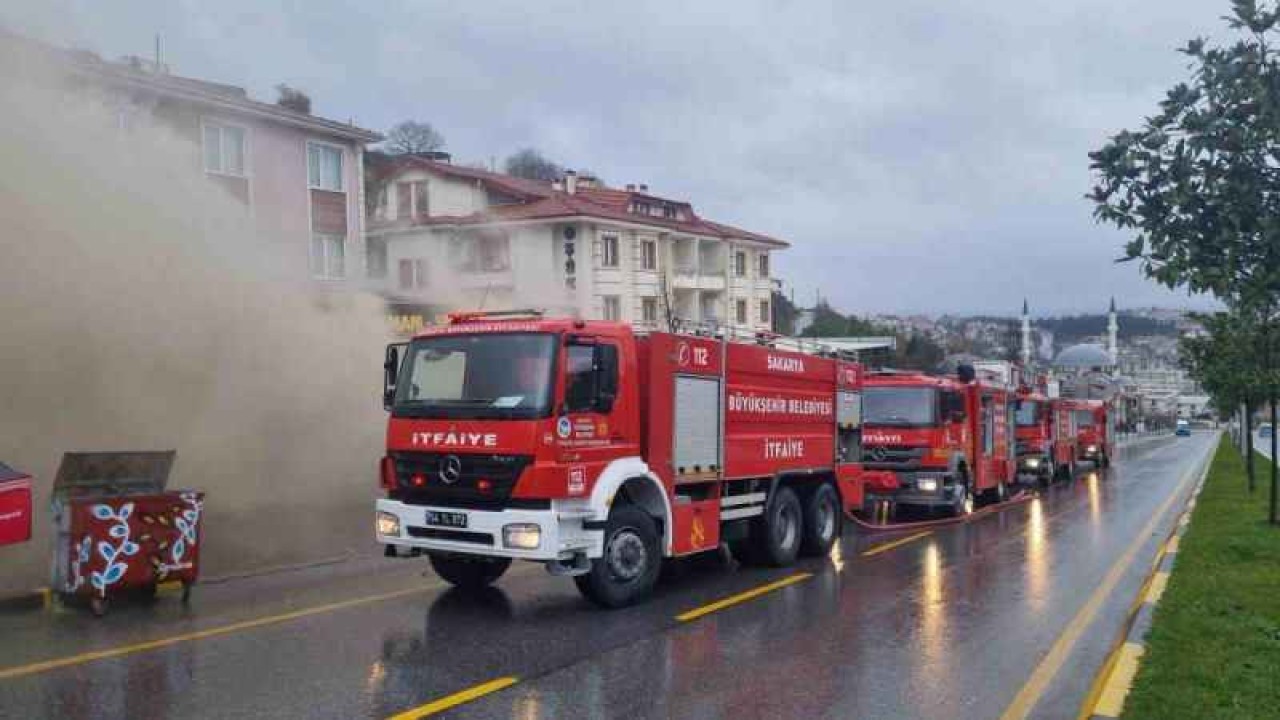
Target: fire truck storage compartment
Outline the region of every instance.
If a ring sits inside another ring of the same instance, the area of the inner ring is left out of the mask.
[[[838,437],[838,449],[839,457],[842,462],[854,462],[861,458],[861,394],[854,392],[840,390],[837,394],[836,414]]]
[[[684,375],[675,376],[674,457],[674,466],[679,474],[719,470],[722,432],[721,427],[721,383],[719,378]]]

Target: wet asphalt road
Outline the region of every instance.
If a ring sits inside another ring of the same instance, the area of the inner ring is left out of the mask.
[[[1189,438],[1153,440],[1132,446],[1110,470],[1056,485],[1037,499],[962,525],[944,527],[869,557],[861,553],[915,533],[871,535],[849,530],[830,557],[785,570],[742,568],[715,555],[680,564],[643,607],[602,612],[581,601],[569,580],[548,577],[538,566],[517,566],[490,592],[478,598],[447,590],[420,561],[375,561],[200,587],[189,609],[164,596],[154,604],[119,605],[102,621],[79,612],[0,617],[0,718],[385,718],[494,679],[513,676],[515,685],[449,710],[444,716],[463,718],[1000,718],[1083,608],[1096,609],[1031,708],[1031,718],[1074,718],[1182,504],[1165,501],[1189,488],[1193,469],[1211,448],[1216,434],[1198,433]],[[802,572],[813,576],[731,608],[682,624],[676,614]],[[1095,592],[1127,553],[1134,559],[1107,595]],[[126,654],[94,659],[83,654],[141,644]],[[30,664],[70,659],[56,667]]]

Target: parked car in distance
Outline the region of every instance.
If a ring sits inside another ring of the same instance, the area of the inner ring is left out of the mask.
[[[1258,432],[1258,436],[1261,438],[1270,438],[1273,432],[1273,427],[1269,424],[1264,424],[1259,427]]]
[[[1191,429],[1188,421],[1179,419],[1176,424],[1175,435],[1178,436],[1191,436]]]

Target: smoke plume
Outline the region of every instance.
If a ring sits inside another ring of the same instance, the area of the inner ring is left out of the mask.
[[[377,298],[349,293],[320,294],[305,280],[305,239],[256,235],[244,207],[202,176],[198,146],[161,126],[140,127],[136,117],[122,130],[118,109],[82,88],[69,89],[28,61],[9,67],[0,94],[6,117],[0,128],[0,214],[5,220],[0,242],[0,459],[37,477],[35,542],[0,549],[0,594],[46,584],[50,556],[49,489],[62,452],[71,450],[176,449],[178,456],[169,487],[207,490],[203,570],[213,575],[337,554],[351,547],[371,549],[371,507],[384,420],[379,401],[380,352],[388,334]],[[349,274],[356,276],[357,258],[348,258]]]

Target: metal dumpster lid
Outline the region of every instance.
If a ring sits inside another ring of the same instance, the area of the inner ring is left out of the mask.
[[[63,456],[54,481],[53,492],[55,497],[92,494],[158,493],[164,490],[176,455],[176,450],[156,451],[66,452]]]
[[[2,462],[0,462],[0,483],[30,477],[25,473],[13,468]]]

